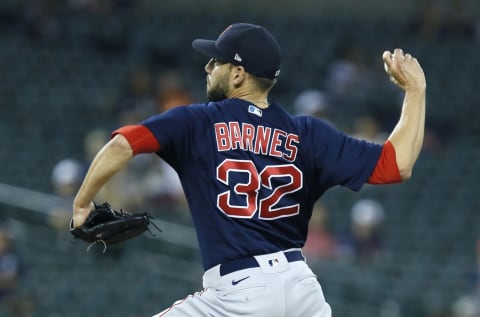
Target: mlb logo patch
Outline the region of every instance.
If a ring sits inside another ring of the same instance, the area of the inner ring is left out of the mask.
[[[273,267],[279,266],[280,265],[280,261],[279,260],[275,258],[276,259],[272,259],[268,261],[269,265]]]
[[[248,112],[256,115],[260,117],[262,117],[262,110],[252,105],[249,105]]]

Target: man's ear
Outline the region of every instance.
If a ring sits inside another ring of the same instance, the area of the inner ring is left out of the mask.
[[[232,79],[232,83],[236,86],[238,86],[242,84],[245,80],[247,75],[245,70],[243,66],[234,66],[231,73]]]

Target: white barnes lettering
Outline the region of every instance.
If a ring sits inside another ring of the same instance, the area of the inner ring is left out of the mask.
[[[258,154],[269,155],[269,156],[282,158],[290,162],[295,161],[298,149],[299,139],[298,135],[286,132],[280,129],[274,129],[260,125],[256,126],[246,123],[241,124],[234,121],[232,122],[219,122],[214,125],[218,151],[240,150],[249,151]]]

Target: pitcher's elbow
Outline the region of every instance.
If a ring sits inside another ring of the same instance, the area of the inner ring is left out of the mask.
[[[118,152],[120,152],[127,156],[133,156],[133,151],[131,146],[127,139],[122,135],[118,134],[111,139],[109,143],[109,146],[113,149]]]
[[[411,167],[407,168],[399,169],[400,175],[402,181],[406,181],[410,179],[412,177],[413,169],[414,168]]]

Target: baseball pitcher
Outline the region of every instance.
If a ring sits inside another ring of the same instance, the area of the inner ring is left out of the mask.
[[[112,133],[112,138],[96,155],[74,200],[72,228],[80,227],[94,208],[93,198],[102,186],[138,153],[154,153],[171,165],[180,177],[196,230],[204,268],[203,290],[178,301],[155,316],[176,317],[185,316],[330,317],[332,313],[317,279],[307,264],[301,250],[306,240],[308,224],[314,203],[331,187],[339,185],[358,191],[365,183],[384,184],[401,182],[409,178],[422,146],[424,130],[426,80],[422,69],[415,58],[399,49],[382,54],[385,69],[391,81],[405,91],[399,122],[384,144],[376,144],[350,137],[319,119],[307,116],[292,117],[281,105],[269,101],[268,94],[280,74],[281,55],[279,46],[273,35],[262,26],[238,22],[226,28],[216,40],[196,39],[192,44],[194,49],[210,59],[205,67],[208,102],[178,107],[134,125],[123,126]]]

